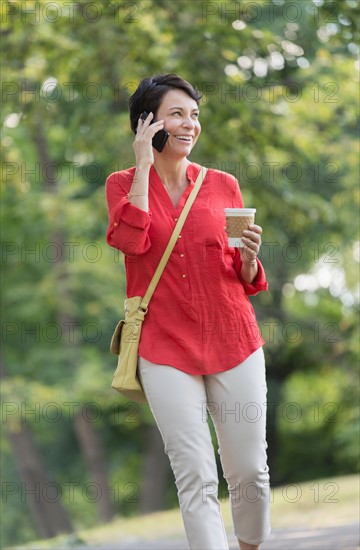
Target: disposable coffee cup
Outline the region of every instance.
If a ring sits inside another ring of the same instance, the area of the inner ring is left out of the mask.
[[[228,243],[230,247],[234,247],[243,248],[245,245],[242,240],[243,232],[244,230],[248,229],[248,226],[254,223],[256,210],[255,208],[225,208],[226,226],[226,232],[228,236]]]

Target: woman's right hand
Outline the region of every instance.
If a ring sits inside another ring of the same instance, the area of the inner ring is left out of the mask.
[[[160,120],[151,124],[154,115],[151,111],[144,121],[139,117],[135,139],[133,144],[133,148],[135,153],[136,161],[136,166],[147,164],[152,165],[154,162],[154,157],[152,143],[152,139],[156,132],[164,128],[164,120]]]

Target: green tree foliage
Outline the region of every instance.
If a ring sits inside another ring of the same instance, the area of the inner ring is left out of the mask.
[[[8,375],[2,386],[6,426],[16,431],[26,415],[51,475],[62,487],[77,482],[73,499],[62,499],[77,526],[92,526],[98,515],[93,499],[84,497],[82,489],[89,479],[75,436],[69,402],[75,411],[87,411],[88,403],[95,403],[100,415],[94,424],[100,430],[110,469],[109,478],[119,514],[136,513],[143,447],[142,425],[153,423],[147,407],[132,409],[127,401],[113,394],[109,384],[115,364],[107,349],[112,330],[122,312],[125,284],[122,255],[105,245],[107,215],[104,194],[104,180],[111,172],[133,165],[132,137],[128,119],[128,99],[142,77],[161,72],[177,72],[204,92],[201,112],[202,136],[190,159],[232,173],[238,178],[246,205],[256,206],[258,222],[263,228],[262,258],[271,289],[253,300],[267,346],[269,397],[269,451],[273,483],[320,475],[351,472],[356,469],[354,388],[357,347],[355,328],[358,252],[354,222],[358,205],[356,162],[358,55],[357,1],[261,0],[254,2],[163,0],[81,2],[7,1],[1,3],[4,52],[2,98],[3,185],[2,190],[3,258],[6,269],[2,285],[4,361]],[[8,525],[3,544],[25,541],[37,535],[18,495],[7,498],[5,512]],[[17,481],[11,448],[4,434],[4,480]],[[176,495],[170,480],[166,505],[176,505]],[[336,416],[331,418],[328,403],[335,403]],[[301,451],[312,445],[312,456]],[[57,410],[61,420],[52,421]]]

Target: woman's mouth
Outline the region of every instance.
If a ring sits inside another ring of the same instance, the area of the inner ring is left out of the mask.
[[[184,143],[191,143],[193,138],[189,135],[175,135],[174,137],[178,140]]]

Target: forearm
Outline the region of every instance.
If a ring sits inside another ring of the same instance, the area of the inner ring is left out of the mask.
[[[251,284],[255,279],[258,273],[258,265],[256,261],[256,260],[253,262],[243,262],[242,264],[240,273],[243,280],[248,283]]]
[[[151,165],[147,163],[148,164],[140,164],[136,168],[131,188],[128,197],[129,202],[140,209],[148,213],[149,209],[148,197],[149,189],[149,174]]]

